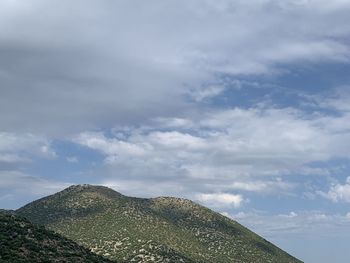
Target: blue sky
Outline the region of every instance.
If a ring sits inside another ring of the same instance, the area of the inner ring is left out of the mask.
[[[15,209],[33,200],[60,190],[72,184],[86,183],[106,185],[126,195],[145,197],[165,195],[189,198],[237,220],[302,260],[312,263],[347,262],[350,255],[346,246],[350,240],[350,44],[350,1],[342,0],[279,0],[153,1],[26,1],[4,0],[0,6],[0,208]]]

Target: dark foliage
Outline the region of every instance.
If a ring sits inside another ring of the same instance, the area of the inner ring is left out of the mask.
[[[90,252],[89,250],[80,246],[74,242],[63,237],[51,231],[46,229],[42,226],[35,226],[25,219],[8,213],[0,212],[0,262],[3,263],[32,263],[30,262],[37,263],[62,262],[69,263],[79,262],[94,263],[111,263],[112,261],[103,258]]]

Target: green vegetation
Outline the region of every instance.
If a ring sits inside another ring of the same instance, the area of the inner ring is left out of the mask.
[[[126,197],[108,188],[100,186],[80,185],[70,187],[54,195],[43,198],[27,205],[15,212],[20,215],[26,217],[34,223],[44,225],[107,258],[121,262],[145,262],[228,263],[288,263],[301,262],[252,232],[236,222],[195,203],[184,199],[165,197],[145,199]]]
[[[90,252],[89,250],[51,231],[47,230],[42,226],[35,226],[25,219],[9,214],[11,213],[0,212],[0,262],[3,263],[31,263],[29,262],[38,263],[62,262],[69,263],[82,262],[93,263],[107,263],[112,261],[103,258]]]

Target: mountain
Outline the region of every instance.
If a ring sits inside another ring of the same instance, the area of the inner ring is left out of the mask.
[[[32,262],[39,263],[58,262],[73,263],[77,262],[96,263],[108,263],[113,262],[92,253],[87,249],[51,231],[47,230],[43,227],[36,226],[32,224],[27,220],[13,215],[7,212],[0,212],[0,263],[28,263]]]
[[[189,200],[170,197],[163,197],[147,199],[128,197],[104,186],[77,185],[68,188],[60,192],[33,202],[17,210],[16,214],[26,217],[33,223],[44,225],[53,230],[69,238],[99,254],[114,260],[125,262],[146,262],[227,263],[290,263],[301,262],[233,220],[212,211]]]

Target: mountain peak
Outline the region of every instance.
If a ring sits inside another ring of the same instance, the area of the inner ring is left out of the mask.
[[[67,188],[70,189],[77,189],[82,188],[80,189],[87,188],[92,188],[97,186],[98,185],[84,184],[75,184],[77,185],[72,185]]]
[[[72,185],[65,189],[65,190],[72,191],[92,190],[93,191],[108,190],[116,192],[116,191],[108,187],[101,185],[83,184],[75,184],[77,185]]]
[[[76,185],[72,185],[58,193],[56,194],[63,195],[61,194],[84,193],[88,192],[93,193],[98,193],[102,195],[104,195],[111,198],[114,198],[123,196],[122,194],[108,187],[101,185],[82,184],[78,184]]]

